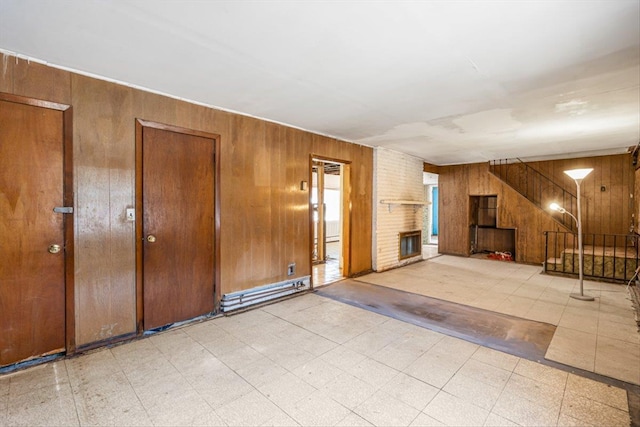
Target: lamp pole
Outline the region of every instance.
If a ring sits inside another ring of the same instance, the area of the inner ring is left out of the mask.
[[[579,274],[580,294],[573,293],[569,295],[572,298],[585,301],[594,301],[594,297],[586,295],[584,295],[583,280],[583,260],[584,256],[583,245],[582,224],[581,207],[581,190],[580,185],[582,181],[593,169],[579,169],[577,170],[573,170],[565,171],[565,173],[575,180],[577,191],[577,216],[578,238],[579,260]]]

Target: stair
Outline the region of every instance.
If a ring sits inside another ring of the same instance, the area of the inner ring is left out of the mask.
[[[492,174],[515,190],[534,204],[548,213],[555,220],[560,224],[572,232],[577,232],[577,227],[571,216],[550,210],[549,205],[553,202],[557,203],[569,212],[577,212],[577,197],[571,192],[555,182],[537,170],[533,168],[521,160],[517,159],[503,159],[491,161],[489,165],[489,170]]]
[[[637,281],[633,284],[630,283],[627,287],[629,291],[631,298],[634,310],[636,323],[637,323],[639,332],[640,332],[640,289]]]
[[[552,257],[547,259],[545,268],[546,270],[555,271],[557,270],[561,272],[563,264],[563,259],[561,258],[556,258]]]
[[[608,234],[589,233],[585,237],[583,244],[583,265],[584,277],[593,280],[600,280],[623,283],[627,283],[636,278],[636,272],[640,270],[640,235]],[[556,273],[566,275],[579,275],[580,255],[577,244],[577,237],[575,233],[563,231],[545,231],[545,255],[546,261],[543,266],[545,273]]]
[[[564,188],[531,166],[518,159],[503,159],[489,162],[490,173],[548,214],[566,230],[545,231],[545,253],[544,272],[567,275],[579,275],[579,254],[577,242],[577,226],[573,218],[569,215],[550,210],[549,205],[554,201],[571,213],[577,213],[577,197],[570,191]],[[617,282],[627,282],[640,266],[640,235],[632,234],[598,234],[590,233],[583,238],[583,252],[584,276],[592,280],[603,280]]]

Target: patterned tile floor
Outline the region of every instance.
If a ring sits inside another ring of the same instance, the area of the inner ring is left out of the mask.
[[[423,262],[381,273],[375,273],[360,277],[355,280],[389,287],[523,318],[552,324],[558,326],[545,358],[558,362],[634,384],[640,384],[640,338],[630,297],[625,285],[584,281],[584,293],[595,297],[595,301],[587,302],[569,298],[570,294],[578,291],[579,284],[577,279],[545,275],[541,274],[541,267],[494,260],[448,256],[441,256]]]
[[[346,426],[369,425],[389,426],[472,425],[629,425],[629,409],[625,390],[487,348],[312,294],[308,294],[228,317],[220,317],[159,333],[136,341],[0,376],[0,425],[223,425]],[[588,286],[589,293],[597,293],[597,316],[594,302],[590,313],[598,319],[595,326],[571,323],[580,305],[564,299],[574,284],[548,285],[559,278],[538,275],[528,266],[442,256],[408,267],[365,277],[397,283],[404,282],[410,290],[430,288],[439,295],[451,297],[531,317],[553,318],[566,329],[608,330],[609,322],[626,323],[627,317],[613,301],[619,301],[618,290],[597,284]],[[544,302],[563,306],[562,310],[542,310]],[[455,279],[465,286],[455,291],[450,284]],[[490,302],[485,296],[489,288],[497,301]],[[622,328],[612,327],[610,334],[622,334]],[[527,309],[521,297],[534,300]],[[631,339],[625,334],[611,340]],[[595,367],[599,366],[596,346]]]
[[[539,425],[630,425],[626,391],[441,334],[315,295],[308,294],[233,316],[217,318],[171,330],[122,345],[0,376],[0,425],[135,425],[326,426]]]

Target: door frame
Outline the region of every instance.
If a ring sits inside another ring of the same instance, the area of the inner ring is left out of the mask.
[[[439,236],[439,212],[438,201],[440,198],[439,192],[439,188],[437,184],[433,185],[433,184],[429,186],[431,191],[431,208],[432,206],[431,213],[431,230],[428,237],[434,236],[432,235]],[[438,234],[433,234],[434,226]],[[434,195],[436,196],[434,201]]]
[[[342,245],[343,277],[351,277],[352,233],[352,203],[351,194],[352,172],[351,161],[313,154],[310,154],[309,161],[309,189],[311,189],[313,178],[313,166],[314,160],[342,164],[344,173],[341,175],[342,209],[343,216],[342,218],[341,243]],[[313,224],[314,220],[313,215],[313,208],[309,191],[308,203],[309,219],[310,228],[309,235],[310,236],[308,256],[309,256],[309,264],[313,270],[313,257],[314,237]],[[314,285],[313,280],[313,274],[311,274],[311,289]]]
[[[144,211],[143,200],[143,165],[142,161],[143,147],[143,129],[146,127],[210,139],[214,141],[214,254],[214,292],[212,296],[215,312],[219,312],[220,294],[220,281],[221,277],[220,266],[220,157],[220,135],[141,119],[135,119],[135,230],[136,274],[136,331],[138,335],[144,334],[144,301],[143,282],[144,278],[143,265],[143,215]]]
[[[73,142],[73,108],[69,105],[0,92],[0,101],[15,103],[55,110],[62,112],[63,128],[62,142],[63,146],[63,198],[62,202],[64,206],[74,207]],[[64,263],[65,296],[64,300],[65,320],[65,340],[66,354],[72,354],[76,351],[75,328],[74,257],[74,214],[63,214]]]

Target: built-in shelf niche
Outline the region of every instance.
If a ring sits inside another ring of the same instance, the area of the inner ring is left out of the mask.
[[[493,252],[510,252],[515,259],[515,229],[497,228],[498,206],[498,198],[495,194],[485,196],[470,196],[470,240],[471,244],[470,253]]]

